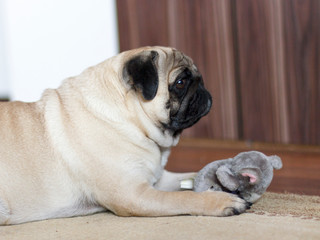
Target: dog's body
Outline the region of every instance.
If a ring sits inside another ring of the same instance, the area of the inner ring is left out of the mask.
[[[152,48],[147,47],[122,53],[86,70],[79,76],[65,80],[59,89],[53,90],[46,90],[40,101],[33,103],[12,102],[0,104],[0,224],[13,224],[51,218],[84,215],[108,209],[121,216],[159,216],[184,214],[226,216],[242,212],[247,208],[246,202],[233,195],[221,192],[203,192],[179,191],[179,179],[194,175],[194,173],[178,174],[171,173],[164,170],[171,147],[177,144],[180,134],[183,129],[192,125],[208,112],[211,106],[211,97],[204,88],[201,76],[189,58],[174,49],[158,47]]]

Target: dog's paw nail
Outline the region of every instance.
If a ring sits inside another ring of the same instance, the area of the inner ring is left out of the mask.
[[[233,209],[233,214],[236,215],[240,215],[240,213],[237,209]]]

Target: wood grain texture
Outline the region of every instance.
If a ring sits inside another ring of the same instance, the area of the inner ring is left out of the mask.
[[[147,0],[117,0],[117,6],[120,47],[121,51],[123,51],[142,46],[146,46],[161,45],[168,46],[169,44],[167,32],[168,32],[167,1]]]
[[[243,138],[249,140],[273,142],[305,144],[320,144],[320,46],[320,1],[314,0],[295,0],[283,1],[279,0],[267,1],[244,0],[242,1],[234,1],[235,9],[238,54],[240,95],[242,107],[242,124]]]
[[[273,64],[278,58],[279,51],[278,42],[274,39],[279,32],[276,27],[279,22],[275,23],[274,17],[279,11],[275,6],[274,1],[266,1],[246,0],[244,1],[235,1],[235,17],[237,25],[237,37],[239,72],[239,83],[242,108],[243,126],[243,138],[251,140],[273,142],[281,142],[280,136],[276,133],[280,133],[282,129],[277,119],[282,117],[282,112],[277,97],[283,93],[278,91],[277,82],[284,80],[278,76],[276,71],[276,67],[282,64]]]
[[[304,1],[294,0],[289,1],[282,1],[282,13],[284,25],[285,57],[286,55],[285,70],[285,82],[287,91],[288,113],[288,117],[290,120],[290,125],[289,129],[291,142],[309,144],[320,144],[320,13],[320,1],[316,0],[308,0]]]
[[[198,171],[207,164],[215,160],[226,159],[234,156],[241,152],[255,150],[260,151],[268,155],[277,155],[282,158],[283,166],[282,170],[275,170],[273,180],[268,190],[276,192],[286,192],[311,195],[320,195],[320,149],[317,147],[309,147],[298,145],[289,145],[271,144],[250,142],[228,141],[223,141],[204,139],[183,139],[172,151],[167,167],[168,170],[180,172]]]

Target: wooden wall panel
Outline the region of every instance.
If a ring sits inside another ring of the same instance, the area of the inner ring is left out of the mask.
[[[320,1],[316,0],[292,0],[288,1],[282,1],[282,13],[284,25],[285,57],[286,55],[285,70],[285,80],[287,92],[288,112],[288,117],[290,120],[290,138],[292,143],[316,144],[320,144]]]
[[[244,139],[249,139],[261,141],[306,144],[320,144],[320,73],[320,36],[320,1],[314,0],[294,0],[284,1],[280,0],[268,1],[243,0],[235,1],[237,29],[237,45],[239,52],[239,78],[243,123],[242,127]]]
[[[118,13],[119,38],[120,42],[120,47],[121,51],[123,51],[138,47],[140,46],[155,45],[161,44],[166,46],[169,45],[168,36],[167,32],[168,32],[167,1],[145,0],[128,0],[124,1],[122,0],[117,1]]]
[[[266,1],[247,0],[243,1],[235,1],[235,16],[237,32],[237,40],[239,71],[239,81],[241,101],[243,139],[272,142],[288,142],[288,124],[285,111],[286,107],[283,101],[285,93],[283,85],[284,79],[281,70],[283,66],[282,48],[281,39],[279,39],[280,29],[281,24],[279,16],[279,7],[276,1]]]
[[[213,110],[195,126],[185,131],[183,136],[222,139],[234,139],[273,142],[309,144],[320,144],[320,46],[320,0],[215,0],[117,0],[120,41],[120,49],[125,50],[147,45],[161,45],[175,47],[192,57],[202,73],[206,84],[213,96]]]

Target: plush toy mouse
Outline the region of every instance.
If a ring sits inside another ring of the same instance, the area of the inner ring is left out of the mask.
[[[199,172],[194,180],[193,190],[197,192],[205,191],[209,189],[216,191],[223,191],[235,193],[237,194],[248,202],[253,203],[258,200],[270,184],[273,177],[273,169],[280,169],[282,166],[282,160],[277,156],[267,156],[260,152],[256,151],[251,151],[249,152],[244,152],[239,154],[233,158],[211,162],[202,169]]]

